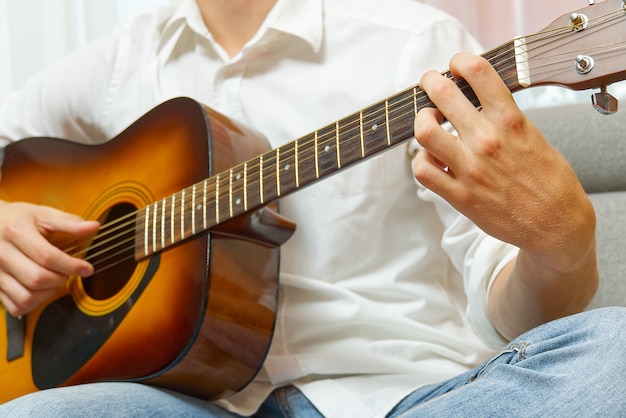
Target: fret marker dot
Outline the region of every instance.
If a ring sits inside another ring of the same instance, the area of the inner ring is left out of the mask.
[[[196,206],[196,210],[200,211],[202,210],[202,206],[203,205],[199,204]]]
[[[290,164],[286,164],[284,167],[284,170],[287,171],[290,169]]]
[[[330,146],[326,145],[324,149],[325,152],[329,152],[330,150]]]
[[[237,200],[236,198],[235,204],[239,206],[241,204],[241,200],[239,197]]]
[[[240,180],[242,176],[240,175],[242,174],[237,174],[235,178],[237,179],[235,180]]]
[[[377,124],[373,124],[372,127],[372,131],[373,131],[377,130],[378,126]]]

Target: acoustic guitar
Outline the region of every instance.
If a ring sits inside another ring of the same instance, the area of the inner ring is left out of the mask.
[[[21,319],[13,317],[5,311],[0,320],[0,403],[42,389],[99,381],[132,381],[161,386],[206,399],[216,399],[237,392],[253,379],[262,365],[272,338],[277,306],[279,248],[293,233],[295,225],[278,214],[273,206],[282,197],[412,138],[414,116],[421,108],[434,106],[417,84],[390,97],[271,151],[262,135],[190,99],[177,98],[156,107],[110,141],[101,145],[83,145],[52,138],[29,138],[6,146],[1,168],[0,199],[52,206],[102,223],[99,231],[93,236],[58,246],[70,254],[89,260],[97,269],[92,277],[71,277],[55,297]],[[554,84],[576,89],[602,88],[593,101],[597,109],[609,114],[616,105],[604,87],[626,77],[626,6],[622,0],[607,0],[565,15],[540,32],[512,40],[484,54],[512,92],[532,86]],[[478,100],[464,80],[454,80],[478,108]]]

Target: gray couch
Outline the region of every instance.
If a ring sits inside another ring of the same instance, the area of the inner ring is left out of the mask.
[[[585,189],[589,194],[596,210],[597,228],[598,261],[601,279],[599,291],[592,302],[590,308],[604,306],[626,306],[626,108],[611,116],[603,116],[596,112],[589,103],[528,110],[525,113],[533,120],[551,142],[568,160],[575,170]]]

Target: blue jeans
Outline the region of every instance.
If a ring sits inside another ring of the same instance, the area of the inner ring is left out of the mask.
[[[473,370],[447,381],[421,388],[411,394],[395,407],[387,417],[466,417],[470,416],[491,417],[515,416],[538,417],[626,417],[626,308],[604,308],[564,318],[541,326],[524,334],[506,346],[502,352]],[[0,406],[0,416],[5,417],[127,417],[237,417],[207,402],[164,390],[133,383],[100,383],[43,391],[28,395]],[[255,416],[259,418],[289,417],[310,418],[322,416],[301,392],[291,386],[277,390],[269,397]]]

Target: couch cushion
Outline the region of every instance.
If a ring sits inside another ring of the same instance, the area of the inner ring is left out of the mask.
[[[626,191],[626,109],[609,116],[602,115],[595,111],[590,104],[577,104],[527,110],[526,113],[542,131],[548,139],[568,160],[575,170],[587,192]]]
[[[542,131],[548,139],[569,161],[589,195],[595,207],[597,220],[597,238],[598,260],[600,275],[600,287],[590,307],[611,306],[626,306],[626,110],[608,116],[597,113],[589,103],[528,110],[525,112]]]
[[[595,207],[597,220],[597,239],[598,263],[600,274],[600,287],[589,308],[604,306],[626,306],[626,217],[624,208],[626,208],[626,191],[622,192],[614,192],[590,194],[590,198]]]

